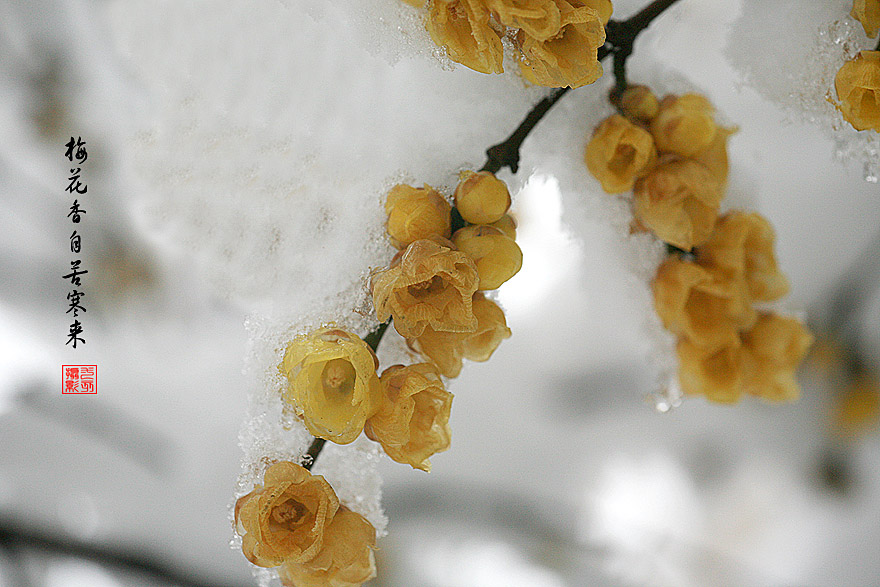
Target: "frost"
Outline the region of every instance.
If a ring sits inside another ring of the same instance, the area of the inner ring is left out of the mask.
[[[835,142],[834,157],[841,162],[856,161],[863,166],[865,180],[874,183],[880,171],[880,133],[869,131],[855,131],[841,116],[835,107],[834,78],[843,63],[855,57],[859,51],[873,49],[875,42],[867,38],[861,25],[849,16],[852,0],[835,0],[827,2],[800,2],[796,0],[743,0],[742,15],[733,25],[726,52],[728,58],[746,82],[767,98],[786,109],[792,120],[809,122],[818,125]],[[755,47],[764,47],[764,58],[756,58]]]

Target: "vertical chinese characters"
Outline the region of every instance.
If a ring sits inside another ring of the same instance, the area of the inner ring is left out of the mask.
[[[81,276],[88,273],[87,269],[81,267],[82,261],[78,257],[70,261],[70,272],[61,277],[68,280],[72,288],[66,296],[68,307],[65,313],[72,314],[73,320],[69,326],[68,337],[66,343],[76,349],[77,343],[86,344],[83,335],[83,324],[78,320],[80,313],[85,313],[86,309],[82,303],[85,293],[79,289],[82,285]],[[81,165],[87,160],[88,156],[85,146],[86,142],[79,137],[71,137],[69,142],[65,144],[66,149],[65,156],[70,162]],[[86,195],[88,187],[82,177],[82,167],[75,167],[70,169],[69,183],[65,189],[70,195]],[[69,209],[67,216],[73,224],[79,224],[86,212],[79,203],[79,199],[75,197]],[[82,250],[82,238],[75,228],[69,238],[70,252],[75,255],[79,255]]]

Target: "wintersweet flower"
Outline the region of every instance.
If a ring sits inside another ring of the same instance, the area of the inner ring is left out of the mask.
[[[688,339],[680,339],[677,346],[677,352],[679,360],[679,381],[684,392],[689,395],[702,395],[711,401],[722,403],[736,403],[742,394],[742,361],[739,342],[716,349],[703,347]]]
[[[497,221],[490,224],[490,226],[498,229],[507,236],[512,239],[516,240],[516,222],[509,214],[505,214],[502,218]]]
[[[589,170],[600,182],[604,191],[610,194],[622,193],[632,189],[636,179],[641,174],[657,160],[657,154],[651,134],[620,115],[616,114],[603,121],[595,130],[585,149],[584,160]]]
[[[752,329],[742,335],[745,376],[744,385],[746,392],[772,401],[793,401],[799,397],[800,389],[794,373],[814,340],[808,329],[798,320],[769,313],[761,313]]]
[[[506,184],[487,171],[475,172],[466,171],[461,174],[461,179],[455,190],[454,198],[456,207],[463,219],[467,222],[474,224],[490,224],[500,220],[504,216],[511,204],[511,198]]]
[[[664,241],[685,250],[689,250],[705,242],[709,237],[714,227],[723,193],[719,184],[706,167],[692,160],[668,160],[664,162],[660,163],[636,181],[634,188],[634,210],[637,219]]]
[[[394,460],[425,471],[430,471],[429,457],[448,448],[450,443],[451,435],[449,420],[453,396],[445,390],[437,368],[428,362],[409,366],[395,365],[383,371],[381,378],[384,395],[384,403],[378,413],[368,420],[365,431],[368,437],[380,443],[387,454]]]
[[[408,343],[436,366],[441,374],[447,377],[456,377],[461,373],[463,357],[478,362],[483,362],[488,360],[503,340],[511,336],[511,332],[507,325],[503,310],[493,301],[485,298],[479,291],[474,297],[472,302],[474,315],[477,319],[477,329],[471,333],[459,333],[437,332],[429,328],[417,339],[408,340]]]
[[[659,114],[660,106],[659,101],[655,95],[647,86],[641,85],[633,85],[627,87],[620,96],[619,101],[619,107],[627,116],[642,123],[648,123]]]
[[[602,67],[597,58],[598,48],[605,44],[605,32],[600,13],[595,9],[578,2],[571,3],[565,0],[554,0],[561,13],[561,26],[559,31],[549,39],[541,39],[533,37],[523,30],[518,31],[516,42],[520,49],[522,58],[521,67],[523,76],[530,81],[539,85],[551,87],[578,87],[595,82],[602,74]]]
[[[880,418],[880,381],[875,377],[866,373],[857,376],[855,380],[850,383],[835,407],[833,415],[833,428],[836,433],[850,439],[855,438],[875,426]]]
[[[312,435],[341,444],[350,443],[359,435],[367,418],[378,409],[381,398],[381,389],[377,373],[378,361],[372,349],[357,336],[333,327],[326,327],[307,335],[297,336],[287,347],[283,361],[279,368],[290,384],[283,393],[283,399],[292,405]]]
[[[446,48],[448,54],[451,59],[481,73],[501,73],[503,54],[500,36],[490,25],[490,11],[480,0],[435,0],[431,3],[427,25],[427,29],[435,43]]]
[[[691,158],[695,161],[703,165],[709,172],[719,185],[723,193],[726,186],[729,169],[729,163],[727,149],[727,142],[730,136],[736,133],[738,129],[736,127],[730,128],[718,127],[715,137],[711,144],[703,152]]]
[[[875,38],[880,28],[880,0],[854,0],[852,9],[850,14],[862,24],[866,34],[870,38]]]
[[[750,327],[756,319],[756,315],[743,291],[730,282],[719,278],[708,270],[694,263],[684,261],[673,257],[664,262],[659,268],[653,286],[655,308],[665,328],[678,335],[687,337],[693,343],[709,351],[739,345],[739,329]]]
[[[839,102],[837,106],[846,121],[850,123],[856,130],[872,130],[880,132],[880,51],[861,51],[856,58],[845,63],[838,72],[835,79],[835,88]]]
[[[313,559],[302,563],[287,561],[279,568],[279,576],[283,585],[287,587],[356,587],[376,576],[376,571],[373,551],[375,547],[376,535],[374,527],[362,516],[343,506],[341,506],[324,532],[323,546]]]
[[[720,218],[709,240],[697,249],[698,264],[708,267],[728,280],[745,282],[750,299],[760,301],[773,301],[785,295],[789,289],[788,280],[779,270],[774,251],[775,236],[771,224],[759,214],[732,210]]]
[[[435,235],[450,238],[450,220],[451,206],[442,195],[430,186],[426,185],[422,188],[415,188],[402,183],[393,187],[388,194],[385,206],[386,213],[388,214],[387,229],[393,244],[398,248],[403,248],[414,241]]]
[[[521,250],[514,240],[507,236],[499,229],[485,225],[471,225],[458,230],[452,237],[453,242],[457,248],[474,260],[479,277],[479,284],[478,289],[482,291],[496,289],[516,274],[522,268],[522,254]]]
[[[455,249],[452,243],[443,239],[432,240],[424,239],[413,242],[396,256],[388,268],[375,274],[372,279],[371,289],[378,319],[383,322],[391,316],[398,332],[407,339],[420,336],[428,326],[437,331],[472,332],[476,327],[476,319],[473,314],[471,299],[479,284],[479,277],[476,266],[468,255]]]
[[[658,150],[672,153],[685,157],[692,157],[706,150],[713,142],[718,129],[713,117],[714,108],[705,97],[695,94],[685,94],[681,96],[667,96],[660,103],[660,110],[651,123],[651,128]]]
[[[560,10],[552,0],[485,0],[485,4],[493,13],[498,21],[508,27],[524,30],[528,34],[539,39],[548,39],[557,33],[561,26]]]
[[[286,561],[300,563],[313,559],[323,547],[327,525],[333,520],[339,506],[338,498],[330,485],[320,475],[313,475],[303,467],[290,462],[280,462],[269,467],[264,476],[264,484],[236,501],[234,514],[237,531],[242,537],[242,550],[246,558],[255,565],[263,567],[275,567]]]

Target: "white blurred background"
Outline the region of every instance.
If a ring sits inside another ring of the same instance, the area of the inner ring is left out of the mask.
[[[382,233],[384,189],[399,180],[450,187],[459,169],[481,167],[485,149],[508,135],[542,93],[513,75],[485,76],[438,60],[414,10],[397,0],[102,1],[0,0],[0,269],[0,584],[9,586],[254,585],[251,567],[231,544],[228,511],[243,464],[238,432],[256,436],[249,400],[275,366],[259,337],[262,327],[272,335],[325,319],[354,320],[365,299],[363,277],[391,257]],[[817,367],[804,369],[802,401],[780,407],[746,399],[737,406],[717,406],[695,397],[665,412],[648,397],[657,389],[643,253],[625,248],[625,205],[604,195],[582,166],[581,151],[592,128],[610,112],[605,79],[565,96],[524,144],[519,174],[501,173],[514,190],[524,269],[498,293],[513,334],[485,364],[468,364],[453,383],[453,448],[433,458],[429,476],[383,458],[379,463],[388,535],[379,541],[377,585],[447,587],[627,585],[878,585],[880,577],[880,441],[875,431],[845,443],[830,435],[829,415],[847,378]],[[757,209],[776,226],[778,257],[793,286],[786,305],[840,340],[875,370],[880,362],[880,187],[865,179],[864,160],[835,161],[830,119],[801,120],[802,98],[786,102],[781,89],[749,83],[742,64],[813,49],[828,18],[847,19],[845,0],[802,12],[798,29],[743,46],[734,42],[767,21],[749,20],[750,1],[682,0],[639,38],[629,75],[664,92],[695,89],[709,96],[724,120],[741,128],[731,141],[730,205]],[[84,347],[66,347],[70,220],[64,145],[74,135],[86,141],[83,237]],[[60,370],[64,364],[98,364],[97,396],[61,396]],[[615,18],[631,15],[645,0],[615,2]],[[781,23],[801,3],[774,0]],[[779,70],[780,84],[805,72]],[[842,55],[819,54],[813,61],[826,65]]]

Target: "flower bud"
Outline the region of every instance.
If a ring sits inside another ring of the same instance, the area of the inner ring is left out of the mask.
[[[464,220],[472,224],[490,224],[501,219],[507,211],[511,203],[510,195],[506,184],[489,172],[463,172],[459,183],[455,191],[454,197],[456,207]]]
[[[415,188],[401,183],[393,187],[388,195],[385,206],[388,215],[387,230],[396,248],[404,248],[414,241],[436,235],[450,238],[450,220],[451,206],[439,192],[427,185],[422,188]]]
[[[289,382],[288,388],[283,392],[283,399],[292,405],[312,435],[341,444],[351,443],[360,433],[367,418],[379,408],[381,393],[377,372],[378,360],[370,347],[356,335],[328,326],[310,334],[296,337],[288,346],[279,369]]]
[[[474,261],[479,277],[479,290],[489,290],[496,289],[516,274],[522,266],[522,252],[514,240],[503,234],[500,230],[490,226],[475,225],[459,229],[453,236],[453,242],[458,249],[469,256]]]
[[[880,132],[880,51],[861,51],[856,58],[845,63],[838,72],[835,78],[835,89],[840,102],[836,105],[845,120],[851,124],[856,130],[872,130]]]
[[[383,407],[367,423],[365,433],[371,439],[380,443],[387,454],[394,460],[425,471],[430,471],[429,457],[448,448],[450,443],[451,435],[449,420],[453,396],[445,388],[436,367],[427,362],[409,366],[395,365],[383,371],[381,378],[384,395]]]
[[[615,114],[605,120],[596,129],[586,147],[584,159],[589,170],[600,182],[604,190],[610,194],[621,193],[631,190],[637,177],[656,161],[657,154],[651,134],[622,116]]]
[[[675,334],[689,338],[692,342],[708,351],[739,344],[739,329],[751,326],[757,317],[745,294],[744,289],[736,284],[719,279],[708,270],[695,264],[671,257],[659,267],[653,286],[655,308],[664,326]]]
[[[798,320],[768,313],[761,313],[753,328],[742,335],[745,370],[744,388],[747,393],[773,401],[793,401],[799,397],[800,389],[794,373],[814,340],[808,329]]]
[[[695,94],[686,94],[679,97],[673,96],[666,96],[660,104],[660,111],[651,123],[651,131],[659,151],[672,153],[685,157],[693,157],[706,150],[714,141],[717,130],[713,117],[714,108],[705,97]]]
[[[880,0],[854,0],[852,9],[850,15],[862,24],[866,34],[870,38],[875,38],[880,28]]]
[[[504,234],[510,238],[516,240],[516,222],[509,214],[505,214],[501,219],[489,225],[500,230]]]
[[[661,240],[688,251],[706,241],[713,230],[723,193],[720,186],[706,167],[692,160],[671,160],[654,167],[644,176],[637,179],[634,188],[634,209],[636,218],[645,226],[652,230]]]
[[[476,320],[472,311],[471,299],[477,288],[480,279],[474,262],[466,253],[454,250],[452,243],[445,241],[448,246],[444,246],[439,238],[435,240],[424,239],[413,242],[393,260],[390,267],[373,275],[371,289],[378,320],[382,322],[393,316],[395,329],[404,337],[413,338],[421,335],[428,326],[438,331],[471,332],[476,328]]]
[[[835,407],[833,417],[833,428],[836,433],[846,438],[852,439],[875,427],[880,418],[880,382],[873,376],[865,374],[859,376],[847,388]]]
[[[500,35],[490,26],[490,12],[481,2],[473,0],[433,0],[430,6],[429,15],[426,27],[434,42],[446,48],[448,54],[451,59],[481,73],[502,73],[503,52]]]
[[[619,102],[620,109],[629,117],[643,123],[647,123],[656,117],[660,109],[660,105],[658,100],[654,93],[646,86],[642,85],[634,85],[629,87],[620,95]]]

